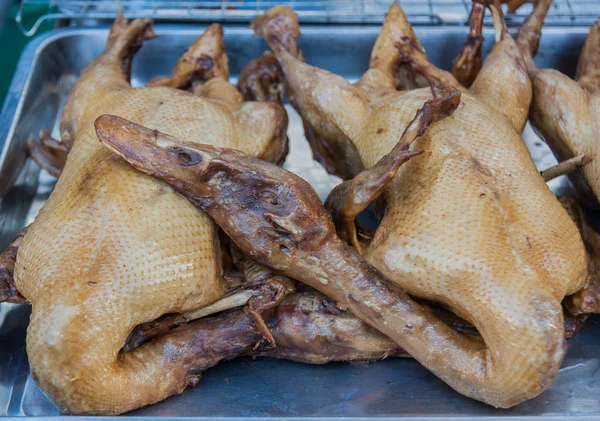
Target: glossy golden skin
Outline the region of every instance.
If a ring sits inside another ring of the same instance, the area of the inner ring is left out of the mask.
[[[462,88],[452,75],[434,67],[425,56],[400,7],[394,4],[390,8],[372,55],[369,69],[355,86],[336,75],[303,63],[295,43],[299,35],[296,16],[284,7],[273,8],[255,21],[254,29],[267,40],[282,65],[293,106],[328,145],[346,152],[337,154],[338,165],[355,174],[363,167],[369,168],[392,149],[417,110],[431,95],[428,88],[396,92],[394,80],[399,63],[410,64],[413,70],[429,79],[452,85],[462,91],[461,104],[452,116],[434,125],[410,147],[426,151],[403,165],[383,193],[384,215],[371,243],[364,250],[364,258],[382,273],[413,296],[441,303],[474,325],[484,338],[484,347],[462,339],[457,341],[433,340],[428,349],[403,345],[405,349],[458,391],[497,407],[509,407],[539,394],[553,382],[565,352],[561,299],[579,289],[586,280],[586,255],[579,231],[541,178],[520,136],[527,119],[532,88],[523,58],[503,23],[501,15],[495,10],[496,44],[469,90]],[[430,359],[432,347],[445,347],[446,359]]]
[[[81,75],[66,106],[61,125],[63,140],[72,147],[62,174],[54,190],[25,236],[18,251],[14,279],[17,289],[34,306],[27,338],[27,349],[32,377],[60,410],[73,413],[119,413],[158,401],[181,391],[193,380],[194,354],[185,355],[185,347],[178,352],[168,341],[155,341],[128,353],[118,353],[135,325],[153,320],[165,313],[181,312],[202,307],[220,298],[225,291],[217,227],[207,215],[190,204],[164,183],[136,171],[101,145],[96,139],[93,123],[100,114],[110,112],[157,129],[184,136],[192,141],[236,148],[254,156],[278,160],[287,120],[283,108],[267,103],[244,102],[239,92],[227,82],[228,73],[221,26],[213,25],[189,50],[212,55],[213,72],[205,79],[194,80],[203,96],[167,87],[130,88],[128,77],[128,65],[142,40],[152,35],[150,22],[139,20],[129,23],[121,17],[115,21],[105,51]],[[176,66],[172,79],[180,81],[179,72],[190,70]]]

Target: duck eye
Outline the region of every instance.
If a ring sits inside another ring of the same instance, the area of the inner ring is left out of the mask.
[[[176,147],[173,151],[174,151],[176,157],[179,163],[183,165],[188,166],[194,165],[202,162],[202,158],[200,154],[189,150],[184,150]]]
[[[265,191],[262,196],[264,201],[270,203],[270,204],[275,206],[279,205],[279,200],[275,193],[269,191]]]

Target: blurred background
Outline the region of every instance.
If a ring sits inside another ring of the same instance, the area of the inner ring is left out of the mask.
[[[0,63],[0,104],[4,103],[5,96],[12,79],[14,71],[22,49],[26,45],[30,38],[23,34],[17,25],[16,18],[20,8],[20,1],[10,0],[0,0],[0,43],[3,57]],[[48,12],[48,5],[40,4],[30,4],[27,8],[23,8],[23,21],[24,25],[32,25],[43,15]],[[44,22],[40,27],[37,33],[42,33],[52,29],[54,22],[51,20]]]

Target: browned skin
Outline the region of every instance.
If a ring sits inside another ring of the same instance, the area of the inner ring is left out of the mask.
[[[148,86],[168,86],[180,89],[190,89],[197,85],[201,85],[211,80],[226,81],[229,77],[228,58],[225,52],[225,47],[223,37],[223,28],[217,24],[213,24],[185,51],[174,67],[170,77],[159,77],[152,80],[148,83]]]
[[[192,205],[162,182],[139,173],[98,143],[92,124],[98,116],[108,112],[200,142],[240,149],[251,155],[278,162],[283,154],[287,119],[281,105],[245,101],[235,87],[226,81],[227,69],[221,27],[212,25],[176,65],[170,84],[193,90],[195,94],[166,86],[131,88],[129,81],[132,57],[143,41],[153,36],[151,21],[142,20],[128,21],[120,16],[113,25],[105,51],[86,68],[75,85],[61,119],[61,137],[69,151],[66,164],[55,188],[19,246],[14,267],[14,286],[33,306],[27,337],[27,352],[33,378],[41,389],[61,411],[72,413],[117,414],[156,402],[181,392],[187,386],[189,374],[197,365],[192,354],[174,353],[167,340],[158,339],[127,353],[119,353],[130,332],[138,325],[158,319],[164,314],[200,311],[222,301],[229,286],[223,275],[219,230],[210,217]],[[186,65],[188,59],[203,64],[190,70]]]
[[[555,70],[548,69],[540,70],[534,65],[533,58],[537,52],[542,30],[543,20],[551,4],[551,0],[540,0],[535,6],[533,14],[520,28],[518,36],[518,44],[526,59],[533,88],[533,97],[530,113],[531,122],[540,135],[546,140],[559,162],[557,167],[562,169],[576,188],[579,198],[584,205],[597,208],[600,191],[600,164],[597,141],[600,137],[600,20],[591,28],[580,57],[575,81]],[[600,311],[600,287],[597,257],[600,250],[596,232],[587,223],[581,213],[580,218],[576,219],[588,249],[589,259],[589,273],[583,289],[567,298],[565,302],[566,308],[575,315]],[[571,165],[581,159],[581,165]],[[572,202],[569,207],[578,208]]]
[[[453,63],[452,73],[461,84],[466,87],[470,87],[480,71],[482,64],[482,53],[481,49],[484,39],[482,35],[482,28],[486,5],[492,4],[499,10],[502,3],[508,4],[508,12],[513,13],[524,4],[533,1],[529,0],[496,0],[492,1],[488,0],[473,0],[473,4],[469,19],[470,25],[470,31],[466,42],[463,48]],[[552,0],[536,0],[533,12],[522,25],[516,38],[517,42],[521,47],[526,46],[536,52],[539,46],[539,32],[544,19]]]
[[[261,330],[256,325],[253,318],[240,310],[229,311],[213,317],[205,318],[187,325],[169,330],[167,334],[156,335],[155,341],[162,343],[165,349],[169,347],[182,353],[182,361],[189,361],[193,366],[188,375],[188,386],[195,386],[200,379],[200,373],[222,361],[242,356],[265,357],[287,359],[310,364],[323,364],[334,361],[369,361],[407,355],[395,343],[347,311],[340,311],[329,298],[316,291],[306,291],[290,294],[284,301],[267,315],[268,326],[278,344],[276,348],[263,341]]]
[[[430,310],[416,303],[396,287],[392,290],[388,287],[389,281],[371,267],[350,247],[338,237],[330,218],[315,192],[304,180],[276,166],[254,159],[234,150],[195,145],[134,124],[113,116],[102,116],[96,122],[97,133],[100,140],[138,169],[166,181],[193,203],[208,212],[243,252],[258,262],[294,279],[299,279],[337,301],[338,307],[347,309],[394,341],[434,373],[461,393],[496,406],[512,406],[541,392],[552,382],[564,354],[564,334],[560,301],[554,301],[538,291],[527,300],[536,309],[526,323],[527,329],[540,334],[547,347],[534,346],[535,335],[528,338],[532,359],[517,366],[500,358],[492,357],[496,352],[504,358],[512,352],[513,344],[508,342],[505,348],[491,349],[480,339],[458,333],[432,314]],[[519,382],[506,388],[507,376],[515,376],[518,369]]]
[[[455,77],[461,84],[467,88],[471,86],[480,70],[482,65],[482,60],[481,49],[483,44],[484,38],[482,34],[483,21],[486,7],[484,2],[480,0],[473,0],[472,8],[469,17],[470,29],[468,37],[462,50],[455,60],[453,64],[452,72]]]
[[[272,52],[266,51],[261,56],[254,59],[245,66],[240,73],[237,87],[247,101],[249,100],[265,102],[283,102],[284,88],[284,80],[282,71],[278,61]]]
[[[17,289],[14,283],[14,271],[17,254],[18,249],[27,231],[27,227],[21,231],[2,254],[0,254],[0,302],[23,303],[28,303],[27,299],[22,296]]]
[[[580,202],[575,199],[563,196],[558,198],[562,204],[579,228],[588,251],[588,264],[589,270],[586,282],[582,289],[567,297],[564,302],[565,308],[573,315],[577,316],[589,313],[600,313],[600,234],[592,227],[583,211]],[[579,323],[583,324],[584,319]]]
[[[335,361],[372,361],[397,356],[409,356],[397,344],[355,316],[349,311],[340,310],[334,301],[322,294],[309,288],[311,290],[288,295],[268,319],[268,325],[277,343],[277,348],[269,347],[264,341],[257,350],[249,351],[247,355],[252,355],[287,359],[312,364],[323,364]]]
[[[437,79],[461,92],[460,104],[451,116],[433,125],[410,148],[426,151],[402,165],[379,197],[383,217],[369,244],[361,243],[364,258],[389,280],[417,298],[438,303],[475,326],[485,341],[473,346],[469,364],[458,355],[449,358],[454,367],[470,365],[467,373],[449,370],[447,361],[422,361],[423,350],[405,349],[460,392],[496,406],[507,407],[537,395],[552,383],[565,352],[562,299],[584,286],[587,268],[585,248],[576,227],[543,181],[520,135],[527,121],[532,89],[524,60],[499,11],[491,4],[496,43],[468,91],[449,73],[435,67],[426,58],[398,4],[392,4],[372,53],[370,67],[356,86],[337,75],[304,63],[296,54],[297,48],[289,45],[299,31],[295,14],[283,7],[271,9],[253,23],[256,33],[263,36],[281,63],[291,101],[303,119],[319,130],[323,140],[343,151],[337,159],[354,158],[367,169],[391,152],[418,110],[432,95],[428,89],[397,91],[395,84],[395,64],[406,64],[430,81]],[[356,213],[343,204],[363,203],[362,197],[340,200],[337,215]],[[369,197],[368,189],[352,189],[349,195]],[[350,170],[361,167],[339,162]],[[457,345],[454,349],[465,350],[471,346]]]
[[[568,175],[578,194],[587,206],[599,207],[598,200],[600,193],[600,160],[596,159],[598,153],[597,140],[600,136],[600,19],[592,26],[580,56],[575,81],[555,70],[549,69],[539,70],[533,62],[539,44],[544,16],[551,4],[551,0],[539,0],[532,15],[519,30],[518,44],[526,60],[533,88],[533,98],[529,117],[534,127],[546,141],[559,161],[564,161],[576,156],[585,155],[593,161]]]
[[[245,101],[252,101],[267,102],[277,105],[282,111],[282,115],[285,116],[285,126],[287,127],[288,122],[286,113],[283,106],[284,84],[284,77],[279,63],[271,52],[267,51],[260,56],[252,60],[241,70],[237,87],[242,94]],[[282,143],[276,147],[281,151],[279,160],[275,162],[281,166],[289,153],[289,139],[286,133],[282,133]]]
[[[575,337],[579,333],[583,327],[589,315],[588,313],[580,314],[575,316],[569,313],[568,310],[565,310],[565,337],[568,339]]]

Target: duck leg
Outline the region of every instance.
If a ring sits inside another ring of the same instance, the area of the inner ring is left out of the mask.
[[[383,31],[379,38],[372,55],[370,66],[382,69],[388,68],[386,74],[393,70],[396,65],[403,64],[409,66],[413,71],[426,79],[429,84],[435,83],[436,79],[440,84],[452,86],[458,89],[463,88],[455,77],[449,72],[438,68],[430,62],[425,53],[423,48],[414,33],[400,6],[395,3],[391,5],[388,13],[391,17],[388,21],[389,26],[394,25],[395,31]],[[392,46],[395,50],[392,53]],[[378,53],[379,50],[383,54]]]
[[[93,80],[92,84],[79,83],[74,89],[65,105],[61,118],[60,127],[60,141],[52,138],[48,130],[42,130],[37,139],[33,137],[29,139],[27,143],[29,154],[36,163],[55,177],[59,177],[66,162],[67,155],[72,146],[79,119],[86,108],[86,103],[94,96],[89,93],[90,89],[110,90],[114,87],[129,87],[132,58],[141,46],[142,41],[155,37],[152,27],[151,21],[140,19],[130,22],[119,13],[111,28],[104,53],[82,74],[80,81]]]
[[[356,85],[366,91],[381,95],[397,89],[409,89],[428,86],[428,82],[421,76],[415,73],[399,52],[398,45],[403,39],[420,52],[425,52],[407,19],[401,7],[394,3],[390,7],[386,15],[385,20],[370,56],[369,68]]]
[[[241,106],[243,99],[238,90],[232,85],[228,83],[229,76],[228,59],[225,49],[222,25],[212,24],[194,42],[183,54],[175,65],[170,76],[166,77],[158,77],[148,82],[147,86],[168,86],[174,88],[193,91],[196,95],[218,100],[234,110]]]
[[[175,65],[170,76],[166,77],[158,77],[148,82],[147,86],[167,86],[183,90],[190,89],[199,84],[202,84],[211,79],[216,78],[227,80],[229,77],[228,58],[225,49],[222,26],[218,24],[212,24],[194,42],[183,54]]]
[[[67,156],[69,149],[65,144],[51,137],[48,130],[42,130],[40,133],[38,138],[32,137],[28,140],[27,145],[29,154],[35,162],[53,176],[57,178],[61,175],[62,171],[66,162]]]
[[[481,49],[484,39],[482,35],[482,28],[486,5],[492,3],[497,10],[501,10],[501,3],[507,3],[509,13],[514,13],[517,9],[530,0],[503,1],[473,0],[473,4],[469,19],[470,25],[470,32],[462,51],[454,62],[452,72],[459,81],[466,87],[470,87],[477,76],[482,66],[482,56]],[[522,25],[516,38],[517,43],[522,51],[528,69],[536,67],[529,51],[533,51],[533,57],[537,52],[542,25],[546,14],[553,0],[536,0],[533,12]]]
[[[580,56],[577,70],[576,79],[580,86],[587,92],[593,95],[596,95],[600,93],[600,19],[598,19],[590,30],[585,44]]]
[[[532,98],[531,83],[528,76],[525,62],[517,44],[508,32],[502,12],[493,5],[487,5],[492,12],[496,41],[494,47],[486,59],[478,75],[470,88],[470,92],[491,107],[505,116],[520,134],[523,130],[528,119],[529,107]]]
[[[359,240],[355,223],[355,218],[372,203],[380,197],[384,190],[393,179],[401,165],[412,157],[421,154],[422,150],[413,151],[409,150],[410,145],[420,136],[422,136],[429,125],[452,114],[459,104],[460,100],[460,92],[453,87],[432,85],[433,99],[429,100],[417,113],[402,135],[400,140],[389,154],[384,156],[373,166],[362,171],[351,180],[345,181],[334,188],[326,201],[325,206],[330,212],[336,224],[338,233],[342,239],[348,242],[362,255],[362,246]]]
[[[532,58],[537,55],[539,47],[544,19],[551,5],[553,0],[536,0],[533,11],[529,17],[522,24],[519,29],[516,37],[516,41],[522,53],[527,65],[529,72],[537,70]],[[514,5],[518,8],[521,5]]]
[[[152,21],[148,19],[137,19],[130,22],[119,13],[112,26],[104,52],[93,61],[82,74],[70,95],[61,115],[60,130],[60,137],[67,149],[71,148],[81,119],[91,103],[95,101],[100,97],[114,90],[130,88],[131,69],[133,57],[141,47],[143,41],[152,39],[156,36],[153,30]]]
[[[252,27],[257,35],[264,37],[276,56],[286,76],[286,84],[290,101],[303,117],[308,139],[322,147],[316,149],[321,155],[317,160],[328,163],[330,172],[332,168],[345,178],[350,178],[362,169],[363,165],[350,139],[362,131],[364,122],[368,119],[371,112],[368,103],[369,99],[366,92],[339,76],[306,64],[301,58],[297,43],[300,34],[297,17],[291,9],[282,6],[271,9],[252,23]],[[323,139],[327,139],[330,143],[326,146]]]
[[[452,72],[456,79],[465,87],[470,87],[474,81],[482,66],[482,56],[481,49],[483,44],[484,38],[482,34],[483,21],[486,7],[482,0],[473,0],[472,7],[469,18],[470,29],[468,37],[463,48],[455,60],[453,64]]]
[[[9,245],[5,251],[0,256],[0,303],[4,302],[17,303],[28,303],[27,299],[22,296],[17,289],[14,282],[14,270],[18,249],[27,231],[28,226],[21,230],[13,241]]]
[[[283,103],[284,87],[284,79],[281,67],[274,54],[269,51],[265,51],[261,56],[254,59],[245,66],[240,73],[237,89],[242,93],[245,101],[253,101],[279,103]]]

